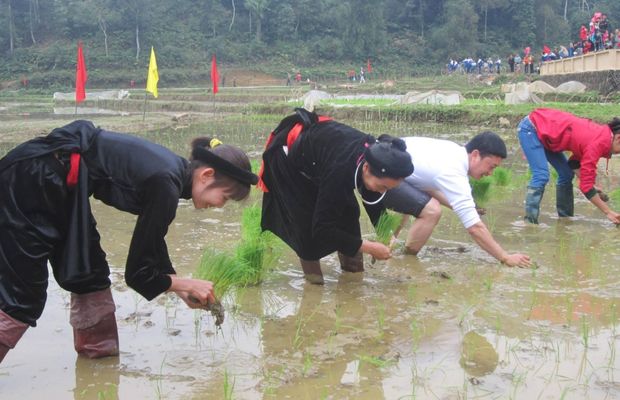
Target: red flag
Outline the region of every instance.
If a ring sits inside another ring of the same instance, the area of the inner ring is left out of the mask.
[[[76,89],[75,94],[75,98],[77,104],[82,101],[86,98],[85,87],[88,78],[87,75],[86,65],[85,65],[82,46],[82,42],[80,40],[78,43],[77,59],[76,76],[75,87]]]
[[[219,79],[219,75],[217,70],[216,57],[215,55],[212,56],[211,77],[213,88],[213,94],[215,94],[219,91],[218,86]]]
[[[370,59],[367,59],[367,72],[370,73],[372,72],[372,67]]]
[[[550,54],[551,52],[550,48],[546,45],[544,45],[543,48],[543,54]]]

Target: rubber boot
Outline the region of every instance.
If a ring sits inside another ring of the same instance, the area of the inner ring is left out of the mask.
[[[363,272],[364,270],[363,254],[359,251],[354,257],[350,257],[338,251],[338,256],[341,266],[341,270],[349,272]]]
[[[17,320],[0,310],[0,364],[8,352],[8,351],[14,348],[29,326],[30,325]]]
[[[305,280],[313,284],[321,285],[324,284],[324,280],[323,275],[321,269],[320,260],[305,260],[300,258],[300,262],[304,273]]]
[[[117,356],[119,353],[119,347],[118,332],[115,317],[115,307],[110,288],[99,291],[80,295],[73,293],[71,295],[71,309],[70,322],[73,328],[75,349],[79,354],[89,358],[98,358],[110,356]]]
[[[540,203],[541,203],[544,191],[544,187],[535,187],[527,186],[527,193],[525,203],[525,215],[524,217],[525,221],[535,224],[538,224],[538,220],[540,209]]]
[[[556,185],[556,205],[559,218],[560,217],[570,217],[574,216],[574,201],[573,184],[568,184],[566,185]]]

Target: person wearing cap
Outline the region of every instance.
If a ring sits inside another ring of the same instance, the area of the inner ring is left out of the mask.
[[[556,188],[556,208],[559,217],[572,217],[574,213],[574,197],[572,180],[577,172],[579,179],[579,188],[583,195],[611,221],[616,225],[620,224],[620,214],[611,209],[602,198],[600,190],[596,186],[597,169],[600,158],[610,159],[613,154],[620,154],[620,118],[613,118],[608,124],[599,124],[564,111],[546,108],[540,108],[533,111],[521,121],[518,127],[518,138],[532,173],[527,189],[524,218],[526,222],[538,224],[540,206],[546,185],[550,178],[548,164],[550,163],[558,173]],[[572,154],[568,160],[563,151],[570,151]]]
[[[367,253],[378,259],[386,259],[391,256],[389,248],[383,244],[362,239],[359,221],[360,212],[356,194],[366,206],[380,201],[387,190],[397,186],[405,176],[409,176],[413,170],[411,159],[402,140],[384,135],[377,140],[372,136],[330,119],[298,108],[295,114],[284,119],[269,137],[263,157],[263,167],[260,174],[262,180],[258,185],[264,190],[261,229],[272,231],[289,245],[298,255],[306,280],[312,283],[323,284],[323,277],[319,259],[337,250],[342,270],[352,272],[364,271],[362,253]],[[378,220],[379,214],[375,212],[370,216],[374,223]]]
[[[492,132],[484,132],[475,136],[464,147],[451,141],[420,137],[403,137],[416,169],[400,186],[387,192],[383,202],[384,207],[407,215],[413,215],[415,219],[408,233],[405,243],[406,253],[417,254],[427,242],[440,219],[443,205],[454,211],[467,231],[479,246],[502,263],[511,266],[526,267],[530,265],[530,256],[518,253],[510,254],[500,246],[480,218],[473,198],[469,178],[478,179],[491,174],[507,155],[505,143],[498,135]]]
[[[90,358],[117,355],[119,350],[114,301],[110,289],[109,269],[89,203],[90,195],[106,204],[138,216],[126,263],[125,280],[130,287],[149,300],[164,292],[174,292],[191,308],[203,308],[215,300],[211,281],[177,277],[168,254],[165,238],[169,225],[175,217],[179,199],[192,199],[195,208],[221,207],[229,200],[241,200],[248,196],[251,185],[257,183],[258,177],[252,173],[248,157],[239,149],[208,138],[198,138],[192,142],[192,157],[189,161],[160,146],[141,138],[96,128],[90,121],[76,121],[54,130],[50,134],[21,144],[0,160],[0,232],[0,362],[29,326],[35,327],[45,305],[49,262],[56,280],[62,288],[71,292],[70,322],[73,328],[75,349],[80,354]]]

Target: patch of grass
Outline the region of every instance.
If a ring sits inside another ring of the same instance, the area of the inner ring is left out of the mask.
[[[326,99],[320,102],[324,105],[343,106],[389,106],[395,104],[395,99],[377,98],[359,98],[357,99],[337,98],[335,99]]]

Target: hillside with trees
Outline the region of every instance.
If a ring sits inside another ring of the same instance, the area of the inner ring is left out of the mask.
[[[363,65],[368,58],[385,66],[400,65],[412,72],[427,70],[445,63],[449,57],[480,56],[505,57],[509,52],[528,46],[538,49],[543,45],[565,44],[577,37],[579,26],[588,22],[594,10],[609,14],[612,28],[617,28],[620,15],[620,0],[587,1],[583,0],[0,0],[0,80],[17,80],[26,75],[33,84],[53,85],[71,78],[75,67],[75,50],[78,39],[84,42],[91,83],[96,84],[115,83],[128,71],[142,71],[148,63],[150,47],[155,45],[160,69],[169,70],[162,82],[180,82],[187,79],[206,79],[210,57],[214,52],[224,65],[253,66],[267,65],[278,73],[296,68],[323,65]]]

